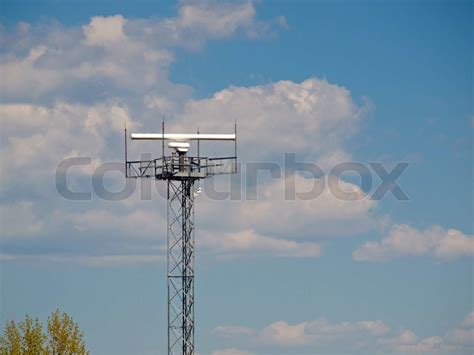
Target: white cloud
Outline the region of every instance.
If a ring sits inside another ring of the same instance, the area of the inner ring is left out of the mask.
[[[36,215],[31,202],[25,202],[12,206],[4,205],[0,207],[1,237],[3,243],[0,258],[6,261],[17,260],[31,262],[76,263],[91,266],[140,263],[153,263],[166,261],[166,222],[160,214],[153,208],[140,208],[137,204],[115,203],[105,204],[104,208],[96,208],[80,210],[69,208],[43,211],[41,216]]]
[[[205,193],[198,201],[199,218],[203,218],[206,224],[211,224],[217,209],[222,213],[228,212],[226,219],[226,228],[233,228],[238,227],[253,228],[260,234],[274,234],[287,238],[321,238],[337,236],[348,236],[358,234],[374,227],[375,219],[371,212],[377,207],[377,203],[371,200],[357,185],[342,181],[338,182],[346,189],[359,195],[359,200],[343,200],[334,196],[323,179],[315,179],[305,178],[298,173],[271,180],[260,180],[255,191],[253,184],[235,187],[242,188],[242,200],[232,201],[216,201],[212,199],[217,197],[214,191],[229,191],[217,183],[213,186],[204,184],[203,189]],[[295,194],[291,193],[294,185]]]
[[[344,182],[345,188],[360,193],[361,200],[355,201],[346,201],[338,199],[330,192],[327,185],[320,196],[305,200],[298,198],[293,200],[285,199],[285,188],[294,184],[298,193],[311,190],[319,181],[305,178],[298,174],[287,177],[286,182],[283,178],[258,184],[257,200],[250,200],[245,197],[237,201],[216,201],[212,199],[212,193],[202,195],[196,202],[196,218],[200,221],[196,241],[200,249],[220,257],[235,259],[239,257],[267,255],[293,257],[319,257],[322,250],[321,241],[336,237],[348,237],[357,235],[376,227],[376,217],[372,214],[377,202],[371,200],[355,185]],[[222,222],[216,224],[216,215]],[[221,192],[221,185],[215,188]],[[204,192],[209,187],[204,186]]]
[[[284,81],[253,87],[232,87],[216,93],[210,98],[188,101],[183,112],[171,124],[170,131],[186,130],[199,125],[201,132],[227,132],[233,129],[234,118],[238,119],[239,147],[239,160],[245,162],[281,162],[285,152],[296,153],[296,161],[321,162],[325,170],[340,159],[348,160],[351,156],[344,151],[344,142],[357,131],[360,121],[368,107],[359,107],[353,100],[348,89],[315,78],[311,78],[299,83]],[[344,188],[356,192],[361,198],[357,201],[346,201],[336,198],[326,185],[320,196],[306,200],[299,199],[291,200],[285,199],[285,190],[294,185],[297,193],[311,191],[314,185],[320,185],[322,180],[306,179],[297,173],[294,177],[290,176],[272,181],[259,181],[257,185],[258,192],[256,201],[244,199],[237,204],[226,203],[224,208],[218,203],[203,199],[199,200],[199,216],[201,225],[215,226],[214,216],[225,214],[223,218],[227,232],[221,232],[222,239],[212,237],[212,233],[206,232],[205,242],[218,253],[235,255],[246,246],[248,254],[264,248],[276,255],[281,255],[280,249],[295,239],[310,239],[359,234],[374,227],[375,221],[372,212],[378,203],[368,199],[364,192],[351,183],[340,181]],[[309,254],[316,256],[319,252],[317,243],[303,254],[305,243],[292,244],[287,253],[295,256]],[[169,107],[168,101],[147,99],[148,104],[163,107]],[[247,165],[244,174],[254,174]],[[284,176],[284,165],[279,164],[280,172]],[[234,237],[242,238],[242,244],[238,244]],[[207,148],[201,146],[201,152]]]
[[[359,107],[353,100],[348,89],[315,78],[311,78],[299,83],[284,81],[253,87],[232,87],[216,93],[210,98],[188,101],[183,112],[171,123],[170,131],[186,130],[199,125],[201,132],[227,132],[233,129],[234,118],[238,119],[239,145],[239,160],[245,162],[264,162],[281,161],[285,152],[296,153],[297,161],[322,162],[325,170],[340,159],[348,160],[351,156],[344,151],[344,142],[357,131],[360,121],[368,107]],[[200,224],[220,228],[215,224],[214,215],[219,214],[225,222],[225,232],[221,230],[218,238],[214,233],[207,231],[203,235],[202,243],[219,254],[236,256],[240,254],[270,253],[274,255],[317,256],[320,252],[319,244],[312,242],[294,242],[295,239],[311,240],[328,237],[359,234],[374,227],[376,222],[372,213],[378,203],[368,199],[364,192],[355,185],[347,182],[340,182],[345,189],[355,191],[361,198],[357,201],[346,201],[336,198],[326,185],[320,196],[314,198],[289,200],[285,198],[285,190],[294,185],[297,193],[311,191],[314,185],[319,185],[324,180],[303,178],[300,174],[270,181],[257,182],[258,193],[255,201],[244,199],[237,204],[227,203],[222,208],[222,203],[201,199],[199,203]],[[167,100],[147,98],[147,104],[165,108],[171,106]],[[248,165],[244,174],[254,174]],[[282,164],[276,168],[284,169]]]
[[[270,33],[272,24],[258,20],[255,7],[251,1],[225,3],[188,1],[180,3],[177,17],[142,19],[127,19],[120,15],[105,17],[95,16],[83,27],[65,27],[59,24],[28,25],[23,23],[15,33],[7,33],[5,51],[1,57],[0,70],[7,85],[2,86],[2,96],[7,103],[0,105],[2,117],[2,138],[0,158],[5,169],[2,175],[2,192],[14,195],[19,190],[31,199],[29,208],[32,215],[40,215],[49,221],[41,227],[40,239],[64,230],[67,220],[73,228],[69,233],[84,236],[86,230],[91,235],[111,235],[120,240],[133,229],[138,230],[139,239],[149,232],[155,217],[142,211],[132,212],[139,205],[127,201],[106,210],[98,201],[91,201],[87,212],[73,204],[64,205],[54,189],[54,172],[61,159],[72,156],[89,156],[93,158],[93,165],[71,169],[68,182],[74,191],[91,190],[81,178],[88,178],[100,163],[112,160],[122,160],[122,131],[124,123],[131,129],[138,127],[138,117],[143,127],[155,129],[163,113],[167,114],[168,129],[199,124],[202,130],[227,131],[232,128],[235,116],[239,122],[239,154],[246,162],[258,159],[280,159],[284,152],[296,152],[298,158],[319,161],[326,166],[340,159],[350,157],[343,147],[346,140],[354,134],[367,107],[356,104],[347,89],[313,77],[300,83],[285,81],[253,87],[229,87],[206,99],[189,100],[191,88],[169,82],[168,75],[176,47],[200,48],[209,40],[227,38],[239,34],[252,38]],[[321,244],[311,239],[335,235],[356,234],[371,228],[374,224],[370,212],[376,204],[365,198],[360,201],[339,201],[325,192],[315,201],[283,201],[283,181],[263,185],[262,201],[242,201],[228,209],[228,224],[210,223],[217,211],[222,214],[222,206],[205,202],[198,207],[207,213],[200,223],[204,236],[200,241],[204,249],[219,256],[272,255],[299,257],[318,257],[321,252]],[[297,190],[311,188],[312,181],[296,176]],[[287,23],[282,16],[272,22],[283,26]],[[153,145],[144,145],[134,151],[153,149]],[[39,196],[44,200],[41,204],[34,201]],[[225,226],[228,232],[216,235]]]
[[[182,2],[178,10],[178,16],[174,18],[166,18],[161,22],[147,27],[147,33],[159,33],[172,43],[176,45],[197,49],[203,46],[207,40],[228,38],[234,35],[239,34],[252,38],[271,35],[274,27],[287,28],[286,19],[282,16],[278,16],[272,20],[264,22],[257,19],[255,8],[252,1],[232,2],[221,2],[210,0],[204,1],[188,1]]]
[[[465,318],[462,324],[458,327],[449,332],[446,337],[449,344],[453,344],[454,345],[458,344],[468,348],[474,348],[474,311],[471,311]]]
[[[179,9],[179,16],[176,20],[168,22],[167,25],[173,28],[174,32],[184,34],[188,31],[197,31],[203,33],[200,35],[205,35],[216,38],[223,38],[231,35],[241,28],[247,33],[251,33],[254,28],[256,11],[252,3],[248,1],[241,3],[221,3],[210,1],[204,1],[198,2],[184,3]]]
[[[395,352],[404,354],[439,353],[439,351],[443,351],[444,343],[442,338],[438,336],[429,337],[424,339],[419,339],[412,331],[408,330],[403,330],[399,336],[389,340],[385,342],[389,349]],[[385,341],[380,341],[383,343]]]
[[[357,261],[378,261],[391,259],[398,256],[417,256],[426,255],[444,259],[452,259],[464,256],[474,256],[474,239],[472,235],[465,235],[461,231],[453,229],[444,230],[441,226],[432,226],[424,230],[419,230],[405,224],[393,226],[386,237],[380,241],[370,241],[359,247],[353,253],[353,258]]]
[[[176,47],[201,48],[210,40],[230,37],[240,32],[253,37],[266,32],[272,25],[257,20],[255,8],[251,2],[246,1],[241,3],[187,2],[179,4],[178,17],[141,19],[126,19],[121,15],[92,17],[89,23],[81,27],[65,27],[55,22],[32,25],[21,23],[16,31],[5,31],[2,46],[5,50],[0,56],[0,72],[2,76],[2,99],[22,101],[31,100],[43,103],[59,98],[83,102],[98,101],[107,96],[134,96],[135,100],[151,93],[167,97],[187,95],[191,88],[172,83],[168,79],[169,66],[174,58],[173,52]]]
[[[261,332],[260,336],[264,342],[275,344],[290,346],[306,344],[310,340],[310,336],[306,332],[306,327],[308,323],[302,323],[294,325],[290,325],[283,321],[279,321],[271,324],[264,328]]]
[[[279,256],[302,257],[318,257],[321,253],[321,249],[319,244],[314,242],[306,242],[300,243],[292,240],[284,239],[280,239],[263,236],[258,234],[252,230],[245,230],[233,233],[215,234],[206,233],[202,233],[197,242],[199,247],[203,246],[207,249],[219,255],[235,256],[244,255],[252,255],[267,254]]]
[[[115,43],[125,39],[124,29],[124,25],[126,21],[123,16],[119,15],[106,17],[98,16],[92,17],[90,23],[83,27],[83,31],[85,38],[86,43],[90,45],[107,45],[111,43]]]
[[[94,165],[76,170],[72,169],[72,189],[76,190],[74,177],[92,173],[97,164],[122,154],[122,131],[125,121],[129,128],[138,125],[132,118],[131,108],[112,100],[106,103],[91,105],[57,103],[52,107],[21,104],[5,104],[0,107],[5,117],[5,137],[1,153],[2,163],[11,168],[4,178],[3,190],[7,190],[18,183],[16,177],[20,173],[26,177],[22,182],[30,189],[44,193],[44,185],[53,182],[54,170],[61,159],[70,156],[89,156],[94,158]],[[344,201],[336,199],[326,190],[315,200],[284,201],[284,184],[282,179],[263,186],[260,201],[242,201],[236,212],[235,207],[229,209],[230,232],[222,239],[211,237],[216,233],[208,233],[202,242],[205,247],[218,255],[232,256],[247,254],[261,254],[300,257],[319,256],[321,248],[317,242],[296,242],[295,238],[316,238],[334,235],[354,234],[372,227],[373,223],[369,212],[376,204],[364,197],[359,201]],[[297,187],[297,192],[310,190],[314,182],[297,175],[289,183],[294,182]],[[116,223],[109,223],[119,226],[122,216],[121,212],[110,210],[107,218],[100,212],[99,225],[115,218]],[[291,84],[286,81],[281,89],[277,83],[270,92],[285,90],[291,87],[298,89],[309,84]],[[269,110],[277,111],[269,102],[279,105],[279,100],[272,99],[273,92],[268,98],[262,98]],[[213,203],[211,207],[207,206],[208,220],[223,206]],[[164,98],[160,100],[150,99],[149,106],[166,105],[173,101]],[[287,107],[288,113],[298,113],[298,108],[292,104]],[[244,145],[241,151],[248,155],[253,146]],[[59,215],[56,221],[62,221],[70,213],[64,211],[63,216]],[[277,152],[279,148],[273,142],[270,151]],[[248,141],[254,134],[242,132]],[[242,88],[233,90],[251,91],[256,88]],[[182,122],[188,115],[184,114],[176,120]],[[75,221],[87,217],[79,213]],[[114,144],[120,149],[111,149],[110,141]],[[346,183],[352,190],[357,189],[355,185]],[[319,117],[322,121],[327,120],[322,112]],[[323,82],[322,88],[332,85]],[[101,212],[97,207],[89,211]],[[120,234],[126,228],[117,228]],[[324,105],[324,100],[320,97],[318,101]],[[87,225],[87,223],[76,223],[73,225]],[[253,107],[257,112],[263,108]],[[316,84],[316,78],[309,81]],[[275,214],[281,216],[276,221]]]
[[[450,332],[448,336],[448,340],[453,343],[455,344],[459,344],[465,346],[469,346],[474,347],[474,328],[470,327],[472,328],[457,328]]]
[[[420,338],[410,330],[406,329],[400,332],[399,336],[395,336],[385,339],[379,339],[378,342],[381,346],[393,352],[407,354],[441,354],[445,355],[458,354],[471,354],[474,350],[474,327],[465,324],[465,321],[460,327],[450,330],[443,336],[431,336],[424,338]],[[465,317],[468,319],[470,315]]]
[[[290,190],[291,186],[295,186],[296,194],[311,191],[314,187],[318,188],[324,184],[320,179],[307,179],[298,174],[283,179],[278,179],[259,187],[260,191],[258,200],[243,201],[240,206],[238,224],[247,224],[255,228],[262,233],[275,233],[284,237],[299,238],[322,238],[336,236],[349,236],[359,234],[374,227],[374,218],[371,213],[376,206],[376,202],[369,199],[356,185],[341,181],[348,190],[355,191],[360,194],[361,199],[356,201],[341,200],[334,196],[326,185],[319,196],[317,194],[306,200],[297,197],[293,200],[285,199],[285,189]]]
[[[380,321],[343,322],[332,324],[324,319],[313,321],[300,323],[295,325],[291,325],[285,322],[281,321],[273,323],[263,329],[259,336],[264,343],[284,345],[285,346],[295,346],[319,343],[333,342],[355,334],[373,334],[378,335],[387,333],[390,328]]]
[[[30,49],[26,56],[19,58],[11,56],[0,61],[0,71],[2,78],[2,85],[1,89],[3,98],[19,98],[24,97],[33,98],[51,90],[58,86],[63,80],[63,76],[61,72],[47,67],[39,66],[37,62],[47,52],[47,48],[43,46],[37,46]]]
[[[471,353],[474,348],[472,326],[466,326],[465,321],[461,327],[448,332],[443,336],[432,336],[424,338],[420,338],[412,331],[408,329],[399,330],[393,329],[380,320],[350,321],[332,323],[323,318],[317,320],[291,324],[284,321],[277,321],[259,330],[252,328],[237,326],[220,326],[215,328],[213,333],[237,344],[237,348],[247,348],[258,353],[277,353],[290,351],[294,353],[342,353],[346,354],[357,353],[366,353],[425,354],[441,354],[446,355]]]
[[[199,126],[202,132],[226,132],[232,129],[235,118],[238,122],[240,155],[243,161],[252,162],[273,161],[276,154],[281,159],[284,153],[296,153],[298,162],[306,158],[314,162],[327,156],[334,156],[335,152],[345,157],[350,156],[342,150],[344,142],[357,131],[361,118],[367,110],[367,106],[359,107],[353,100],[350,93],[347,89],[316,78],[311,78],[299,83],[283,81],[265,85],[250,87],[232,87],[216,93],[210,99],[189,100],[177,124],[173,125],[172,129],[182,129]]]
[[[30,190],[44,194],[44,186],[52,182],[54,170],[61,159],[70,156],[89,156],[94,158],[94,165],[70,170],[72,190],[77,190],[75,176],[91,174],[99,163],[117,157],[122,160],[122,131],[125,121],[130,129],[138,125],[132,118],[136,111],[119,100],[110,100],[104,103],[91,105],[62,103],[58,102],[51,107],[27,104],[3,104],[1,109],[5,119],[3,125],[5,138],[1,153],[2,163],[11,168],[4,175],[3,189],[7,191],[18,183],[16,177],[19,173],[26,177],[22,181]],[[259,255],[273,255],[299,257],[318,257],[321,251],[320,243],[312,241],[294,241],[299,238],[310,239],[339,235],[357,234],[373,227],[372,211],[377,203],[368,199],[360,190],[361,201],[342,201],[334,197],[326,188],[317,199],[288,201],[284,200],[285,185],[283,180],[277,180],[270,183],[259,184],[260,193],[258,201],[242,201],[228,209],[227,232],[215,237],[216,232],[207,232],[201,242],[208,251],[222,256]],[[281,148],[275,140],[287,141],[284,134],[295,124],[287,123],[282,116],[276,118],[266,112],[279,113],[282,104],[288,117],[297,117],[303,125],[312,125],[312,133],[298,140],[295,134],[289,141],[290,147],[297,148],[294,144],[309,146],[313,156],[341,156],[341,147],[347,136],[355,131],[360,111],[352,101],[347,90],[313,78],[302,83],[282,82],[262,87],[234,88],[220,92],[211,99],[191,101],[183,114],[178,116],[174,121],[177,126],[202,109],[210,114],[202,114],[204,127],[220,122],[218,115],[222,108],[221,98],[230,95],[239,107],[248,111],[239,130],[242,138],[240,152],[249,157],[257,144],[268,145],[268,155],[282,155]],[[93,233],[100,233],[99,228],[92,227],[99,224],[120,226],[123,213],[113,208],[105,215],[102,209],[94,207],[89,209],[98,215],[97,223],[84,223],[85,217],[91,218],[91,214],[78,213],[72,225],[91,227]],[[273,133],[276,137],[260,142],[253,137],[252,118],[260,116],[260,121],[257,127],[263,130],[267,124],[275,126]],[[176,101],[169,98],[150,95],[145,100],[151,110],[176,108]],[[217,210],[222,213],[222,206],[208,201],[198,207],[206,211],[203,222],[217,231],[220,227],[210,222]],[[293,178],[288,178],[287,183],[297,186],[296,192],[309,191],[316,181],[304,178],[298,174]],[[333,135],[328,143],[334,150],[320,142],[317,147],[312,143],[312,135]],[[57,215],[56,224],[68,218],[70,212],[66,211]],[[348,189],[357,191],[357,187],[349,183],[343,183]],[[258,92],[256,103],[252,104],[252,92]],[[126,228],[117,228],[117,233],[122,235]],[[341,108],[336,107],[335,102],[343,103]]]
[[[435,255],[442,258],[451,259],[456,258],[462,256],[474,256],[474,240],[473,235],[467,235],[458,230],[454,229],[448,229],[445,235],[441,239],[435,249]]]
[[[14,135],[18,136],[25,135],[30,135],[42,127],[47,126],[49,121],[49,111],[46,107],[36,106],[28,104],[4,104],[0,106],[0,111],[2,119],[1,121],[2,135],[9,136]]]
[[[347,162],[351,161],[351,157],[349,153],[342,150],[335,149],[334,151],[328,153],[317,161],[316,163],[325,173],[329,172],[331,168],[338,164],[342,162]]]
[[[94,158],[96,163],[113,159],[119,151],[111,149],[109,143],[111,139],[117,141],[122,132],[125,123],[132,128],[134,124],[126,107],[112,102],[91,106],[58,103],[51,107],[22,104],[0,104],[0,110],[2,114],[2,137],[0,159],[4,168],[2,172],[2,183],[1,190],[5,192],[19,186],[18,176],[22,176],[21,185],[25,185],[25,192],[29,191],[32,195],[49,193],[49,198],[57,196],[51,196],[51,191],[54,187],[54,174],[56,168],[63,158],[80,156]]]
[[[259,330],[257,329],[235,326],[220,326],[214,329],[214,334],[224,337],[229,341],[233,341],[241,345],[245,344],[253,350],[259,353],[268,353],[273,349],[285,349],[285,351],[300,352],[307,351],[305,352],[323,351],[329,347],[336,345],[336,350],[346,349],[346,351],[355,347],[359,349],[364,340],[373,341],[378,338],[388,336],[390,329],[387,325],[380,321],[370,321],[346,322],[332,323],[323,318],[318,320],[301,322],[296,324],[290,324],[284,321],[280,321],[274,322]]]

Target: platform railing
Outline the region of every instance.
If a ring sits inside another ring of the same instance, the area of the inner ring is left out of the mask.
[[[237,171],[236,157],[222,157],[218,158],[196,157],[181,156],[175,155],[149,160],[126,161],[126,177],[133,178],[143,177],[161,179],[166,179],[173,176],[180,177],[190,177],[203,178],[214,175],[227,174],[231,174]]]

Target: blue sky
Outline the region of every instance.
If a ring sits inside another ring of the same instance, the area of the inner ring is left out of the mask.
[[[1,5],[1,108],[1,322],[31,314],[45,320],[50,312],[59,307],[72,315],[84,330],[92,354],[160,354],[166,351],[166,266],[163,262],[166,201],[156,193],[151,201],[140,201],[137,193],[125,201],[103,202],[91,189],[91,175],[98,164],[122,159],[123,122],[134,130],[158,131],[164,114],[170,128],[201,125],[202,129],[228,131],[237,117],[239,124],[239,155],[242,162],[281,162],[285,153],[295,153],[298,161],[317,163],[327,174],[333,165],[343,161],[380,162],[390,171],[399,161],[411,164],[397,182],[409,197],[409,201],[398,201],[389,193],[380,202],[368,199],[380,182],[374,174],[372,187],[360,201],[340,201],[327,192],[313,201],[284,201],[280,179],[260,179],[258,189],[263,192],[257,201],[213,201],[204,195],[197,203],[196,343],[199,354],[467,354],[473,351],[472,259],[474,247],[472,217],[472,138],[474,121],[472,107],[472,1],[265,1],[253,2],[52,1],[3,1]],[[91,156],[95,165],[72,171],[69,182],[76,190],[92,192],[92,202],[64,200],[54,188],[54,172],[61,159],[73,156]],[[115,172],[107,180],[111,189],[121,189],[124,176]],[[311,181],[296,174],[296,186],[303,190]],[[133,145],[132,154],[157,148]],[[341,176],[353,189],[358,179]],[[226,178],[215,178],[218,188],[227,183]]]

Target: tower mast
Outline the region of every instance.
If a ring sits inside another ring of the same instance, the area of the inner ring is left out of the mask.
[[[157,134],[131,133],[131,140],[162,140],[163,144],[161,157],[151,160],[125,161],[127,178],[152,178],[167,181],[167,262],[168,318],[168,354],[176,354],[191,355],[195,353],[194,336],[195,332],[194,309],[194,234],[195,230],[194,219],[194,199],[200,192],[200,188],[195,191],[195,182],[200,179],[207,178],[215,175],[237,173],[236,150],[234,156],[221,158],[217,157],[209,158],[200,156],[200,140],[219,141],[236,141],[236,127],[233,134],[199,134],[164,134],[164,122],[161,133]],[[187,156],[191,141],[198,141],[198,157],[191,157]],[[166,156],[164,152],[164,140],[170,141],[167,146],[175,151],[170,155]],[[128,155],[126,150],[126,160]]]

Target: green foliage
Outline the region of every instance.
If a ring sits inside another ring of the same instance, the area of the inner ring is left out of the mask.
[[[90,353],[86,349],[83,333],[78,326],[68,314],[56,310],[49,316],[47,327],[47,333],[44,332],[42,325],[38,319],[33,319],[27,314],[25,320],[16,325],[14,321],[8,322],[2,336],[0,336],[0,355],[85,355]]]
[[[70,316],[65,313],[61,314],[59,310],[55,310],[49,318],[47,327],[49,336],[48,350],[50,354],[75,354],[82,355],[87,353],[83,339],[83,332],[80,330],[78,325],[74,322]]]
[[[14,321],[9,321],[4,331],[4,336],[0,336],[0,355],[17,355],[22,353],[22,337],[19,329],[16,325]]]
[[[28,314],[24,322],[20,322],[19,327],[21,331],[22,337],[21,341],[22,347],[22,354],[29,355],[46,354],[46,351],[44,345],[46,337],[43,333],[42,326],[38,319],[33,320]]]

